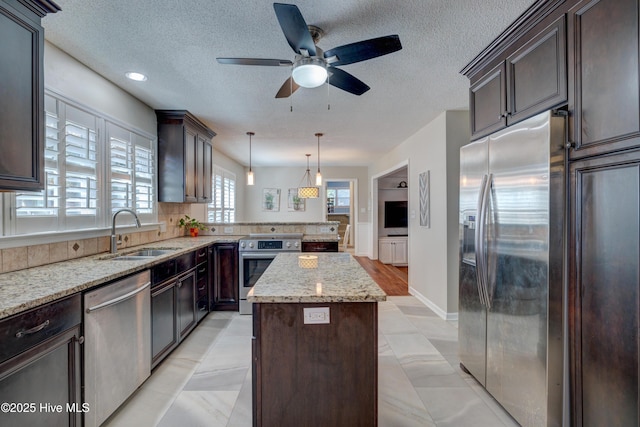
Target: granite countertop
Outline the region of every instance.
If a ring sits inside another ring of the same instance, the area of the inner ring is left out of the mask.
[[[156,242],[120,250],[120,254],[130,253],[143,248],[170,248],[175,250],[167,254],[148,259],[125,261],[113,261],[113,254],[105,253],[7,273],[0,274],[0,319],[106,283],[132,273],[147,269],[166,260],[217,242],[237,242],[240,236],[200,236],[196,238],[183,237]]]
[[[386,294],[352,256],[347,253],[281,253],[276,257],[256,283],[248,295],[247,300],[254,303],[319,303],[342,302],[376,302],[386,300]]]

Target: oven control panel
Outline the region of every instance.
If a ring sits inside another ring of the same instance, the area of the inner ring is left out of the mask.
[[[301,250],[301,239],[271,239],[267,240],[257,239],[244,239],[239,241],[239,250],[242,252],[252,251],[253,252],[269,251],[274,252],[297,251]]]

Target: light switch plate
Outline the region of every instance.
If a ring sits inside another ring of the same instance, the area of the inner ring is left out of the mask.
[[[225,234],[232,234],[233,232],[233,227],[224,227],[224,230],[223,230]]]
[[[320,227],[320,233],[325,234],[327,234],[331,232],[329,227]]]
[[[307,308],[303,308],[304,320],[304,324],[330,324],[330,312],[329,307],[309,307]]]

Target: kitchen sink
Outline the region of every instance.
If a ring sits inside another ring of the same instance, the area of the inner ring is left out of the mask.
[[[147,249],[142,249],[132,252],[127,252],[119,254],[113,254],[100,258],[101,260],[124,261],[132,261],[136,260],[151,259],[163,255],[175,252],[178,248],[169,248],[157,249],[149,248]]]

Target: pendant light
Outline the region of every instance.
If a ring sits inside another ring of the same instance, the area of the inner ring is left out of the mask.
[[[254,174],[252,170],[251,159],[251,142],[252,136],[256,134],[253,132],[248,132],[246,133],[249,137],[249,170],[247,174],[247,185],[249,186],[253,186],[254,184]]]
[[[318,141],[318,167],[316,177],[315,185],[317,186],[321,186],[322,184],[322,176],[320,170],[320,137],[323,136],[323,133],[316,133],[315,136],[317,137]]]
[[[306,186],[298,186],[298,198],[319,198],[319,191],[318,187],[312,186],[310,174],[309,162],[309,158],[312,154],[306,154],[307,160],[307,168],[305,173],[300,183],[303,184],[306,178]]]

